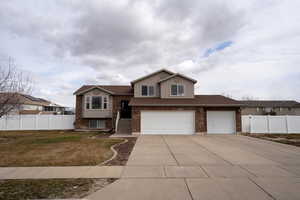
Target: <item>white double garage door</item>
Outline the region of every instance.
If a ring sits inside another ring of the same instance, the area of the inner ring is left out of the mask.
[[[195,133],[195,111],[141,111],[141,134],[171,134],[190,135]],[[235,133],[235,111],[207,111],[207,134],[231,134]]]

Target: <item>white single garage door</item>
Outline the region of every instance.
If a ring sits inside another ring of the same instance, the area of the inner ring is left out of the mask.
[[[195,132],[195,116],[194,111],[141,111],[141,134],[194,134]]]
[[[207,133],[210,134],[231,134],[235,133],[235,111],[207,111]]]

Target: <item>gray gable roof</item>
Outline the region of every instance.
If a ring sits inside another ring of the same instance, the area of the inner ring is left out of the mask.
[[[244,101],[240,101],[246,106],[244,107],[300,107],[300,103],[296,101],[290,100],[285,101],[275,100],[248,100]]]
[[[175,73],[170,71],[166,69],[163,69],[156,71],[150,74],[146,75],[142,77],[132,81],[131,84],[133,84],[140,81],[152,76],[157,74],[161,72],[165,72],[171,75],[175,74]]]

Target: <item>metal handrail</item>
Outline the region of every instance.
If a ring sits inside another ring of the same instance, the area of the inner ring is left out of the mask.
[[[115,131],[116,133],[118,129],[118,125],[120,117],[120,111],[118,111],[117,114],[115,126]]]

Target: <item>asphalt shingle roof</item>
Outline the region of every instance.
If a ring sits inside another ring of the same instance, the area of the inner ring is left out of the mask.
[[[133,90],[131,86],[130,85],[126,86],[128,85],[85,85],[83,86],[74,92],[74,94],[77,94],[86,91],[95,87],[99,87],[109,91],[116,95],[133,95]]]
[[[240,101],[247,107],[300,107],[300,103],[296,101],[288,100],[290,101],[282,101],[260,100],[249,100],[245,101]]]
[[[185,106],[212,106],[210,107],[216,106],[216,107],[220,106],[235,107],[239,107],[242,105],[241,102],[226,97],[221,95],[195,95],[195,98],[191,98],[187,99],[187,98],[183,99],[183,98],[166,99],[155,97],[157,98],[132,98],[129,104],[133,106]]]

